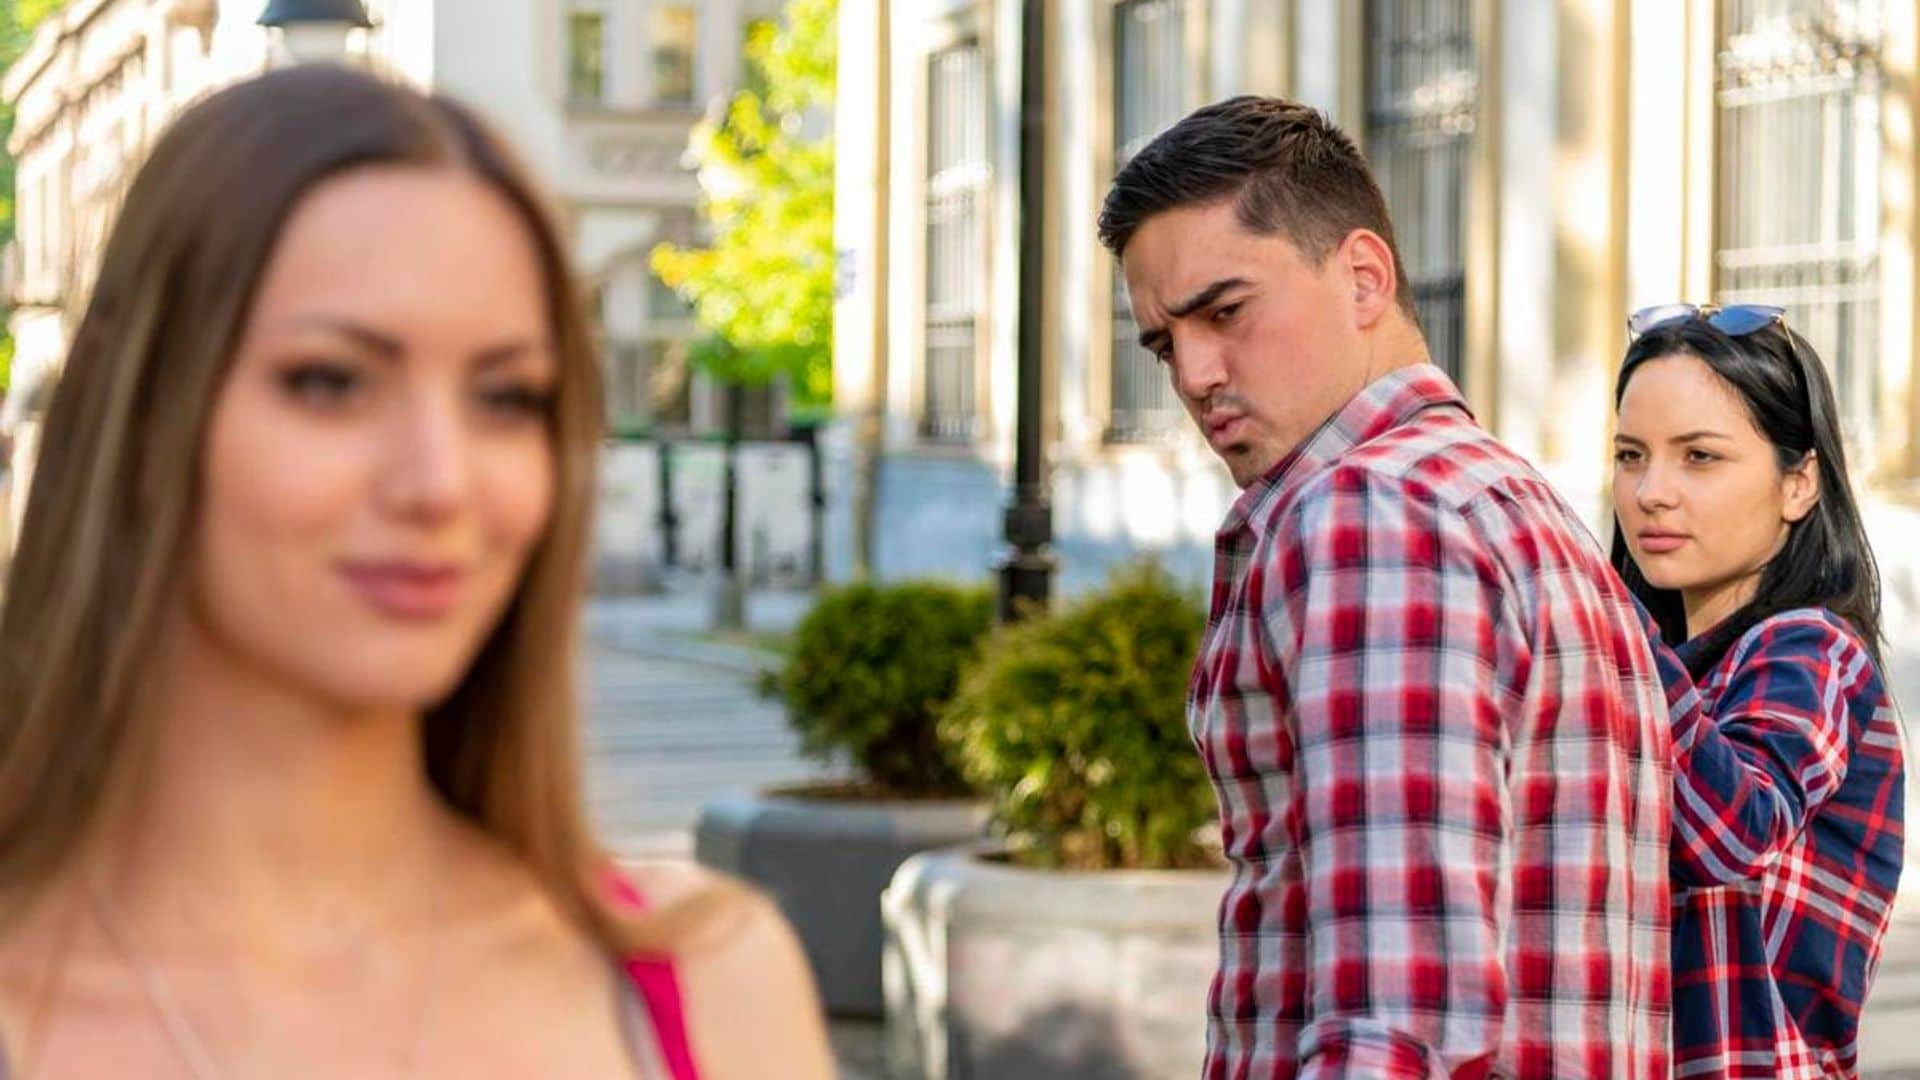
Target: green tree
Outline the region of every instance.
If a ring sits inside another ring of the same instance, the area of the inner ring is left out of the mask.
[[[752,23],[745,42],[746,83],[718,118],[695,125],[689,151],[697,166],[710,242],[700,247],[658,246],[651,255],[654,273],[689,301],[705,333],[690,352],[694,363],[728,386],[721,587],[714,620],[719,628],[737,628],[743,621],[744,593],[735,562],[738,443],[742,426],[744,385],[763,385],[783,377],[790,381],[796,412],[822,414],[830,404],[832,387],[833,219],[833,151],[828,125],[835,86],[837,0],[789,0],[781,20]]]
[[[746,40],[747,83],[718,119],[698,124],[689,143],[703,190],[702,210],[712,241],[704,247],[658,246],[651,257],[655,273],[689,300],[708,338],[693,349],[694,362],[729,384],[761,385],[783,376],[791,378],[796,404],[803,410],[823,410],[831,401],[832,310],[834,283],[833,232],[833,150],[827,123],[833,101],[836,61],[835,0],[790,0],[780,21],[755,23]]]
[[[0,6],[0,69],[9,68],[26,48],[36,26],[60,7],[61,0],[5,0]],[[11,105],[0,101],[0,248],[11,242],[15,233],[15,162],[6,147],[11,137],[14,119]],[[5,298],[0,298],[0,393],[4,393],[9,384],[14,345],[6,325]]]

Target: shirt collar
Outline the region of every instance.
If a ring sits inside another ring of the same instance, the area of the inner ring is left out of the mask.
[[[1440,368],[1428,362],[1395,369],[1368,385],[1260,478],[1240,494],[1219,530],[1222,537],[1253,526],[1286,505],[1301,486],[1355,448],[1409,422],[1416,415],[1434,406],[1454,406],[1471,415],[1456,385]]]

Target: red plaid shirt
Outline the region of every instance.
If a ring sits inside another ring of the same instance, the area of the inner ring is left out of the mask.
[[[1580,520],[1529,466],[1481,430],[1441,371],[1421,364],[1377,380],[1237,502],[1218,535],[1210,624],[1190,689],[1189,722],[1220,799],[1224,845],[1235,872],[1220,909],[1222,959],[1210,996],[1207,1077],[1665,1077],[1668,1073],[1668,791],[1666,702],[1630,599]]]

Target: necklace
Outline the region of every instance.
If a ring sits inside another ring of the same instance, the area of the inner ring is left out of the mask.
[[[87,887],[96,920],[112,945],[140,981],[143,993],[159,1020],[169,1042],[195,1080],[224,1080],[225,1074],[216,1064],[197,1032],[180,1007],[164,979],[145,959],[125,922],[94,877],[87,875]]]
[[[94,917],[112,946],[139,981],[147,1002],[154,1012],[170,1045],[194,1080],[228,1080],[229,1074],[221,1068],[181,1006],[164,977],[149,961],[135,937],[127,919],[91,873],[85,878]],[[430,890],[428,932],[432,938],[422,982],[422,991],[407,1051],[401,1060],[408,1075],[417,1073],[430,1026],[432,1006],[440,980],[439,971],[444,941],[439,909],[441,890],[436,886]]]

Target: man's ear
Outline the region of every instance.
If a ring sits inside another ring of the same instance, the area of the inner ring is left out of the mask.
[[[1351,231],[1332,257],[1343,260],[1353,284],[1353,298],[1356,322],[1361,329],[1370,329],[1397,306],[1399,289],[1405,284],[1398,280],[1392,249],[1380,235],[1369,229],[1362,228]]]

